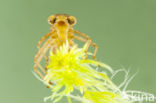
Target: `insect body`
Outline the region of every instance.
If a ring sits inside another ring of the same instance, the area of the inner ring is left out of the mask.
[[[74,39],[77,40],[84,42],[88,42],[88,43],[87,47],[85,51],[87,54],[87,51],[90,45],[94,47],[95,47],[95,49],[93,55],[93,59],[95,59],[95,57],[97,50],[97,45],[94,43],[92,43],[91,39],[85,34],[73,29],[73,27],[76,23],[76,18],[72,16],[65,14],[57,14],[50,16],[48,19],[49,24],[51,25],[50,32],[47,34],[39,41],[37,46],[38,50],[38,51],[34,59],[35,64],[34,66],[34,70],[43,80],[44,76],[40,71],[41,70],[45,75],[46,73],[46,67],[44,68],[42,67],[41,62],[41,61],[43,58],[46,59],[46,65],[48,62],[48,57],[46,56],[46,52],[50,50],[54,53],[55,53],[58,48],[64,44],[68,42],[68,43],[71,48],[74,44]],[[42,42],[44,44],[41,46]],[[40,70],[36,69],[39,68]],[[77,36],[75,35],[76,33],[77,35]]]

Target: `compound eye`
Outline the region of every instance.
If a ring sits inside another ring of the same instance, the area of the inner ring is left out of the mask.
[[[48,19],[48,23],[51,25],[53,25],[56,21],[56,17],[52,16],[51,15]]]
[[[75,25],[76,23],[76,18],[72,16],[71,16],[67,18],[69,24],[71,25]]]

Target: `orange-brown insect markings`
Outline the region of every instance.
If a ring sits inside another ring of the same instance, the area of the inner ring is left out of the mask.
[[[95,49],[93,55],[93,59],[95,59],[95,57],[97,50],[98,47],[97,46],[95,43],[92,43],[91,39],[85,34],[76,30],[73,29],[73,27],[76,23],[76,18],[67,14],[57,14],[50,16],[48,19],[48,23],[49,23],[51,27],[50,32],[40,39],[37,46],[38,50],[38,51],[34,59],[35,64],[34,66],[34,70],[43,80],[45,73],[46,75],[46,65],[44,68],[41,64],[42,59],[44,58],[46,60],[46,64],[48,64],[48,56],[46,54],[49,50],[55,53],[58,48],[64,44],[68,42],[68,43],[71,48],[74,44],[74,39],[77,40],[84,42],[88,42],[88,44],[85,51],[87,58],[87,51],[90,45],[94,47]],[[41,46],[42,42],[44,44]],[[38,69],[39,67],[39,71]],[[76,34],[78,35],[75,35]]]

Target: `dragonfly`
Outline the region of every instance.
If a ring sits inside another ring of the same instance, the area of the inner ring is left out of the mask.
[[[84,33],[81,32],[77,30],[73,29],[73,27],[76,23],[77,21],[75,17],[67,14],[55,14],[51,16],[49,16],[48,21],[48,22],[50,25],[50,32],[48,33],[40,39],[37,45],[38,50],[34,58],[34,71],[43,79],[44,79],[44,75],[46,75],[47,68],[42,66],[41,63],[41,62],[43,59],[47,62],[44,64],[48,64],[48,56],[45,54],[49,51],[55,53],[56,53],[57,49],[58,49],[63,45],[67,43],[68,43],[69,47],[71,47],[75,45],[76,43],[75,44],[74,40],[77,40],[85,43],[86,41],[87,45],[85,51],[86,57],[87,59],[87,53],[88,49],[90,46],[94,47],[94,51],[92,56],[95,61],[96,59],[95,57],[97,52],[98,46],[96,45],[97,44],[92,42],[90,37]]]

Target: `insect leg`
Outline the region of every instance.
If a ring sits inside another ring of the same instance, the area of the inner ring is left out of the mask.
[[[49,39],[40,50],[41,50],[43,51],[39,51],[34,60],[35,61],[34,70],[43,80],[44,78],[43,74],[36,68],[39,67],[42,71],[42,73],[43,71],[45,75],[46,73],[46,72],[40,64],[41,59],[42,61],[43,56],[45,56],[45,55],[48,50],[49,48],[50,50],[50,48],[53,43],[54,42],[50,39]],[[51,85],[52,84],[49,80],[49,85]],[[49,86],[46,87],[49,88]]]
[[[96,43],[92,43],[92,42],[89,44],[95,48],[93,55],[93,59],[96,60],[96,58],[95,57],[98,49],[98,45],[97,47]],[[83,33],[76,30],[72,30],[74,31],[74,33],[78,34],[83,37],[87,39],[87,40],[90,39],[91,40],[87,35]]]
[[[42,38],[38,43],[37,48],[38,46],[39,51],[36,56],[37,57],[41,54],[46,46],[46,44],[47,46],[49,42],[47,42],[46,41],[42,47],[42,50],[40,47],[41,43],[49,37],[53,32],[49,33]],[[45,54],[44,57],[46,60],[47,62],[48,60],[48,58]],[[54,34],[53,36],[50,37],[53,38],[54,38]],[[48,41],[50,39],[46,40]],[[41,50],[40,51],[40,49],[41,49]],[[46,69],[46,68],[45,67],[45,69]]]
[[[37,69],[38,66],[45,75],[46,73],[46,72],[41,65],[40,62],[45,55],[46,51],[50,48],[51,41],[52,43],[51,39],[48,39],[47,41],[38,52],[35,57],[34,59],[35,65],[34,66],[34,70],[39,76],[40,74],[40,76],[43,80],[44,77],[41,72]]]
[[[91,41],[90,37],[89,37],[85,34],[75,30],[70,31],[74,33],[74,34],[78,34],[86,39],[88,39],[83,42],[88,42],[88,44],[85,51],[86,57],[87,59],[87,52],[89,47],[91,43]],[[79,39],[82,41],[84,40]],[[80,38],[81,38],[81,37],[80,36]],[[83,38],[82,37],[82,39],[83,39]]]
[[[91,42],[90,45],[94,47],[95,49],[93,55],[93,59],[96,60],[95,56],[96,56],[97,51],[98,47],[96,44]],[[77,40],[79,40],[83,42],[87,42],[87,40],[83,38],[78,36],[74,36],[73,38]]]
[[[78,34],[83,37],[87,39],[89,39],[91,38],[87,35],[83,33],[76,30],[72,30],[70,31],[76,34]]]
[[[37,45],[37,48],[40,49],[40,47],[43,42],[44,41],[49,37],[51,36],[49,35],[52,35],[54,31],[51,32],[42,37],[39,41]]]
[[[94,48],[93,59],[96,60],[96,56],[95,58],[98,48],[98,47],[96,43],[91,43],[91,47],[92,45],[95,49]]]
[[[39,40],[38,45],[37,43],[37,47],[39,50],[40,52],[40,47],[44,40],[45,41],[49,36],[50,38],[50,34],[51,36],[54,32],[54,29],[53,31],[47,34]],[[48,62],[48,58],[45,54],[44,57],[46,60],[46,64]],[[44,45],[41,47],[46,47]],[[54,38],[54,35],[51,37]],[[45,65],[45,69],[46,71],[46,67]]]

